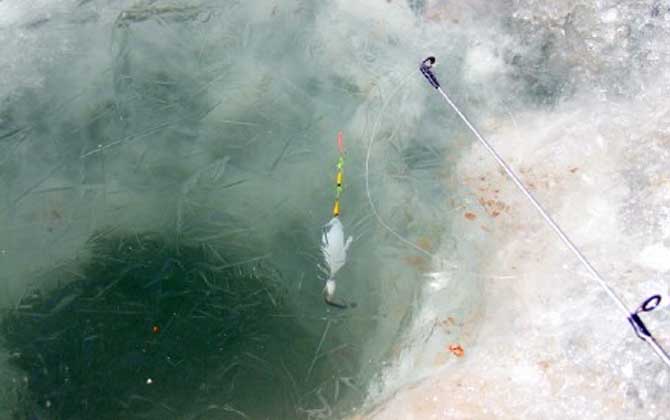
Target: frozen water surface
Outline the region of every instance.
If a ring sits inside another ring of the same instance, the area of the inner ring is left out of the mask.
[[[633,333],[628,323],[419,74],[416,66],[428,53],[438,56],[437,75],[449,92],[632,309],[651,294],[662,294],[663,304],[644,318],[662,345],[670,346],[670,256],[670,191],[668,187],[670,5],[663,2],[569,1],[553,5],[532,1],[267,1],[1,0],[0,5],[0,286],[1,323],[0,418],[53,419],[126,418],[249,419],[611,418],[670,419],[670,372]],[[323,304],[320,238],[334,199],[337,130],[343,130],[346,150],[341,218],[346,234],[355,237],[345,265],[338,273],[338,297],[358,305],[342,312]]]

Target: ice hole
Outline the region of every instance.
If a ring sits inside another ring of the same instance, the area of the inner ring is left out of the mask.
[[[668,208],[667,170],[670,13],[662,2],[505,2],[445,0],[320,1],[1,0],[0,9],[0,213],[0,418],[369,418],[665,418],[668,405],[668,375],[541,221],[417,70],[426,55],[439,57],[435,70],[445,88],[631,307],[653,294],[667,296]],[[345,154],[341,218],[346,234],[354,237],[345,266],[337,273],[337,295],[358,306],[342,311],[324,305],[320,228],[332,217],[339,131],[344,132]],[[667,348],[670,317],[666,304],[644,318]]]

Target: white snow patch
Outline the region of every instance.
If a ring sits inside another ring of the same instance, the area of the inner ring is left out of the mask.
[[[637,257],[636,262],[645,267],[654,270],[662,272],[670,271],[670,249],[661,243],[657,243],[648,246],[641,251]]]

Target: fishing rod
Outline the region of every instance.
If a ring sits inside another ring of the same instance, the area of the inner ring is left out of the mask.
[[[436,89],[484,147],[504,170],[518,188],[537,210],[544,220],[554,231],[585,267],[592,277],[601,287],[615,304],[624,312],[636,335],[648,344],[666,366],[670,368],[670,356],[658,342],[646,326],[640,316],[641,312],[650,312],[661,304],[661,295],[654,295],[645,300],[638,308],[631,312],[620,298],[608,285],[602,276],[569,238],[524,185],[518,176],[514,171],[479,132],[476,128],[444,91],[432,70],[436,62],[435,57],[429,56],[421,62],[420,70],[432,87]]]

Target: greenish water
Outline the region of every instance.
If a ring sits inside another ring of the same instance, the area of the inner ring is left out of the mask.
[[[239,262],[240,255],[202,243],[198,245],[180,242],[160,234],[141,232],[100,232],[89,240],[90,257],[81,262],[72,262],[42,275],[52,286],[27,296],[3,319],[2,328],[6,348],[12,353],[11,364],[25,372],[27,381],[16,389],[20,403],[17,418],[88,419],[181,418],[306,418],[309,411],[323,407],[326,413],[325,396],[348,402],[349,407],[361,397],[355,346],[342,342],[341,323],[337,314],[324,316],[320,323],[326,327],[322,336],[311,333],[286,302],[287,293],[275,269],[263,261]]]

